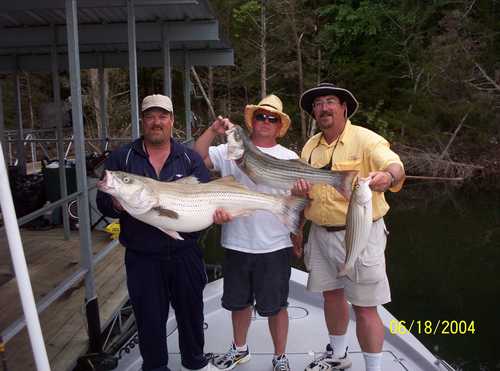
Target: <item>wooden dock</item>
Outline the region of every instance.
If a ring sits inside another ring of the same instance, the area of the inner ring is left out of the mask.
[[[40,316],[42,330],[52,371],[68,371],[74,368],[77,358],[87,351],[88,340],[84,301],[84,281],[76,285],[48,307]],[[64,240],[63,228],[55,228],[47,231],[32,231],[21,228],[21,235],[36,301],[40,299],[78,268],[80,258],[79,233],[72,230],[70,240]],[[107,323],[118,308],[127,298],[127,291],[124,264],[124,249],[119,245],[95,266],[95,281],[100,311],[101,324]],[[0,331],[2,331],[23,314],[16,279],[10,275],[10,257],[5,232],[2,227],[0,235]],[[25,371],[36,370],[26,327],[6,344],[6,358],[8,371]],[[93,254],[97,253],[111,241],[109,235],[101,231],[93,231]]]

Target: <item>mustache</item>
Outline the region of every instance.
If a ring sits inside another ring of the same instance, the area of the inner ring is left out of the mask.
[[[325,117],[332,116],[333,118],[333,114],[332,113],[327,111],[322,111],[324,112],[321,112],[319,117]]]

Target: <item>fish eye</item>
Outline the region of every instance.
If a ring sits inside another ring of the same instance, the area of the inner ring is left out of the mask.
[[[124,177],[123,180],[123,182],[128,184],[129,182],[130,184],[130,178],[128,177]]]

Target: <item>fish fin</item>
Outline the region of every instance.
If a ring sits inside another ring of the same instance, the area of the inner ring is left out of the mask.
[[[189,177],[184,177],[174,181],[172,182],[178,184],[182,184],[191,185],[200,184],[200,181],[194,176],[187,176]]]
[[[172,238],[176,240],[184,240],[184,238],[176,231],[161,228],[157,228],[159,229],[166,234]]]
[[[173,210],[163,208],[159,206],[158,207],[154,207],[153,210],[158,211],[159,215],[161,216],[165,216],[173,219],[177,219],[179,218],[179,214]]]
[[[236,179],[232,176],[226,176],[210,181],[212,182],[208,182],[212,184],[217,184],[229,186],[236,187],[247,190],[248,188],[244,185],[236,181]]]
[[[302,211],[307,205],[309,201],[307,198],[298,197],[292,196],[287,197],[283,198],[282,208],[280,217],[282,221],[288,228],[293,234],[297,234],[299,228],[300,220],[300,216]]]
[[[333,185],[333,180],[332,182],[332,186],[334,186],[339,193],[347,200],[350,200],[352,194],[353,182],[359,171],[355,170],[339,170],[338,173],[343,173],[342,179],[340,183],[340,185]]]

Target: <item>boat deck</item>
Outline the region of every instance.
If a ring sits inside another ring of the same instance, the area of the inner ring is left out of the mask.
[[[292,371],[301,371],[324,351],[328,338],[323,315],[321,295],[309,292],[304,287],[308,274],[294,269],[290,283],[289,310],[290,324],[287,345],[287,353]],[[381,305],[378,310],[386,329],[382,361],[382,370],[387,371],[448,371],[453,370],[438,360],[411,334],[401,335],[390,333],[387,328],[394,317]],[[222,291],[222,278],[209,284],[204,290],[205,312],[205,351],[220,354],[226,352],[232,342],[231,313],[221,307],[220,302]],[[238,366],[238,371],[272,371],[273,346],[266,319],[256,315],[252,320],[247,340],[251,354],[251,361]],[[132,337],[129,341],[117,354],[120,360],[116,371],[140,371],[142,361],[136,343],[138,338]],[[175,318],[172,314],[167,324],[169,359],[169,368],[174,371],[179,370],[181,366],[177,329]],[[355,335],[355,320],[352,312],[348,330],[349,342],[349,356],[354,364],[349,370],[365,370],[364,358]]]
[[[84,304],[84,285],[83,281],[76,285],[48,307],[39,317],[52,371],[67,371],[73,369],[77,358],[87,351],[88,340]],[[64,240],[63,228],[55,228],[45,231],[32,231],[21,228],[21,235],[34,293],[37,301],[77,269],[79,262],[80,248],[78,231],[72,231],[69,241]],[[95,266],[95,281],[100,311],[101,324],[107,323],[118,308],[123,304],[127,297],[125,273],[123,262],[124,249],[119,245]],[[0,331],[2,331],[23,314],[16,279],[10,275],[10,255],[4,229],[2,227],[0,234]],[[26,327],[6,344],[6,359],[8,371],[25,371],[36,370]],[[101,231],[93,231],[92,235],[94,255],[110,242],[109,235]]]

